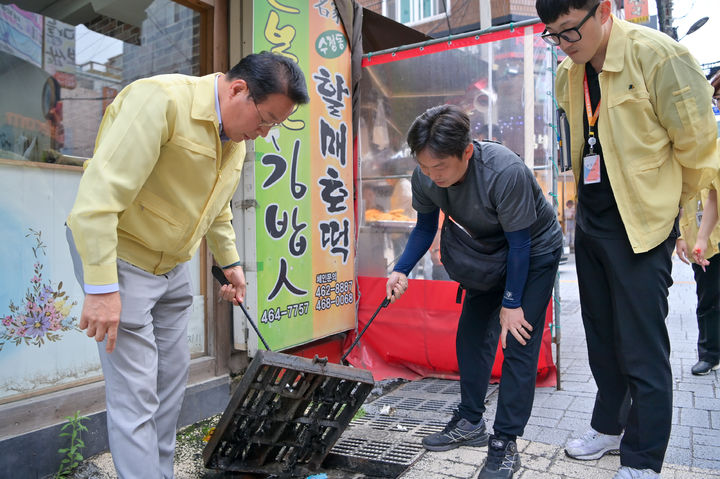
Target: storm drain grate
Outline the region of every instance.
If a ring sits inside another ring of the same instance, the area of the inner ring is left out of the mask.
[[[425,411],[431,411],[431,412],[447,410],[448,408],[452,410],[451,404],[457,404],[457,400],[451,403],[445,401],[427,400],[418,406],[418,410]]]
[[[373,416],[367,415],[360,418],[354,419],[350,424],[349,429],[361,426],[369,427],[376,430],[408,430],[419,426],[425,423],[421,420],[403,417],[401,418],[386,416]]]
[[[431,434],[439,432],[443,430],[447,424],[446,422],[434,422],[428,422],[421,425],[417,428],[410,432],[415,436],[422,438]]]
[[[385,441],[377,441],[366,439],[354,438],[342,439],[332,448],[331,453],[335,453],[344,455],[370,459],[380,460],[397,464],[410,465],[424,450],[420,444],[396,443]]]
[[[402,442],[380,441],[363,438],[352,437],[348,438],[343,437],[337,442],[328,455],[324,465],[338,467],[347,470],[357,471],[369,475],[374,475],[393,478],[399,475],[420,457],[424,450],[420,444],[411,444]]]
[[[425,453],[420,441],[428,435],[442,431],[460,400],[460,387],[458,381],[431,378],[404,384],[393,391],[363,406],[365,412],[364,416],[353,419],[346,431],[327,456],[324,466],[335,466],[341,469],[367,475],[390,478],[399,476]],[[488,390],[488,396],[495,392],[496,387],[490,386]]]
[[[369,428],[378,431],[382,431],[406,434],[421,438],[434,433],[439,432],[446,426],[446,422],[434,420],[429,421],[404,417],[376,416],[367,415],[363,417],[354,419],[350,424],[347,430],[352,431],[358,428]]]
[[[459,398],[456,397],[452,399],[444,400],[400,397],[396,396],[387,396],[378,399],[371,404],[376,407],[388,407],[408,411],[418,411],[441,412],[452,413],[452,410],[459,404]]]
[[[284,477],[305,476],[317,470],[370,392],[374,384],[371,373],[367,371],[289,355],[259,350],[239,384],[203,453],[205,467],[229,471],[266,474]]]
[[[453,381],[434,379],[425,379],[421,381],[416,381],[403,385],[402,389],[405,391],[413,391],[454,395],[460,395],[460,383],[457,381]]]

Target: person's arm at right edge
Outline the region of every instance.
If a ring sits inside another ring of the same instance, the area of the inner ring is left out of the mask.
[[[703,208],[703,213],[701,223],[698,232],[697,239],[692,252],[694,261],[705,270],[705,266],[709,265],[709,261],[705,257],[705,253],[707,249],[709,237],[718,222],[717,197],[717,190],[713,188],[709,191],[708,198]]]
[[[416,225],[413,229],[403,252],[396,264],[386,283],[386,297],[392,302],[400,298],[404,293],[408,286],[408,280],[407,276],[423,255],[427,252],[431,245],[437,232],[439,213],[439,208],[429,213],[418,213]]]
[[[117,269],[117,227],[119,214],[130,205],[152,171],[159,155],[160,148],[168,139],[167,116],[175,113],[168,107],[171,103],[161,89],[151,83],[142,83],[121,94],[109,107],[101,123],[93,159],[89,161],[81,179],[75,203],[66,223],[72,232],[83,266],[84,281],[87,285],[108,286],[118,282]],[[107,335],[106,352],[114,351],[121,308],[120,295],[118,291],[98,294],[91,294],[87,290],[79,325],[81,329],[87,329],[86,334],[100,343]]]

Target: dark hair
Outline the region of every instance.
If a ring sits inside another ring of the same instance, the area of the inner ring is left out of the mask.
[[[471,141],[470,130],[470,122],[466,113],[460,108],[454,105],[440,105],[428,109],[414,120],[407,134],[407,142],[412,154],[415,156],[426,148],[437,157],[455,156],[461,158],[464,150]]]
[[[247,83],[252,99],[259,103],[263,102],[269,95],[277,93],[285,95],[295,104],[307,104],[309,100],[304,74],[298,65],[288,57],[265,51],[260,53],[250,54],[239,61],[227,74],[229,80],[242,79]]]
[[[554,22],[562,15],[569,13],[570,9],[584,10],[589,11],[598,4],[599,4],[601,0],[536,0],[536,10],[541,21],[546,24]]]

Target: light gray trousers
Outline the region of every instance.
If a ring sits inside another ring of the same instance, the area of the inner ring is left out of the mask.
[[[105,350],[105,341],[97,344],[106,385],[107,424],[110,449],[118,476],[122,479],[158,478],[173,479],[173,463],[177,423],[187,382],[190,355],[187,340],[187,328],[192,302],[192,294],[188,263],[180,264],[167,274],[157,276],[142,270],[122,260],[118,260],[118,274],[122,309],[115,350],[108,354]],[[78,281],[83,285],[82,265],[69,229],[66,231]]]

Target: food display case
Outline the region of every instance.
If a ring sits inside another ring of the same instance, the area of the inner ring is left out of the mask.
[[[412,190],[411,183],[412,173],[416,165],[413,159],[406,157],[380,157],[369,162],[361,178],[359,234],[358,248],[369,247],[361,253],[364,260],[358,264],[358,275],[385,276],[391,272],[402,252],[416,221],[416,212],[412,206]],[[430,251],[411,272],[410,277],[415,278],[431,279],[432,265]]]

